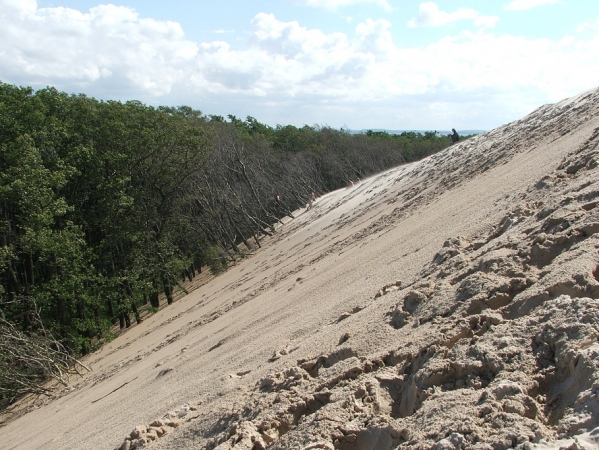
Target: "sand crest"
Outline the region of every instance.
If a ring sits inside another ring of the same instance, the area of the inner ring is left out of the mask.
[[[599,447],[599,131],[599,89],[553,105],[543,106],[523,119],[457,144],[418,163],[398,167],[317,199],[310,211],[296,211],[254,255],[128,331],[84,361],[94,370],[55,396],[1,429],[2,449],[136,448],[279,449],[465,449],[540,448],[589,449]]]

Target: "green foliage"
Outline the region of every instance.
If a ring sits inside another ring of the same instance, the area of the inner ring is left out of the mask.
[[[220,273],[227,269],[227,264],[226,259],[218,247],[219,246],[210,246],[205,250],[204,255],[205,260],[206,264],[215,275]]]
[[[174,243],[178,239],[177,206],[187,187],[179,179],[190,176],[203,166],[209,137],[201,113],[186,107],[153,109],[136,102],[101,102],[82,96],[69,96],[50,88],[39,91],[0,84],[0,292],[10,302],[1,311],[10,317],[26,317],[27,308],[17,300],[23,295],[34,295],[41,308],[41,315],[51,329],[71,351],[86,353],[108,330],[115,314],[128,315],[151,289],[153,278],[157,279],[189,262],[192,257]]]

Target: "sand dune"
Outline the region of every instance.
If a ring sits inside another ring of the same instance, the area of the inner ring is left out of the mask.
[[[599,448],[599,250],[599,89],[553,105],[545,105],[523,119],[457,144],[420,162],[393,169],[317,199],[311,211],[298,211],[252,256],[134,328],[86,359],[93,370],[57,395],[1,429],[2,449],[190,448],[227,449],[406,449]]]

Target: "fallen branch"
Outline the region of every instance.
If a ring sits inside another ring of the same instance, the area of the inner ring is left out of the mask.
[[[48,395],[56,388],[49,381],[55,381],[66,387],[70,375],[82,375],[82,369],[89,372],[91,369],[69,354],[66,348],[49,333],[44,327],[38,310],[33,300],[29,298],[23,298],[19,301],[30,303],[31,307],[27,313],[31,324],[27,332],[23,331],[3,317],[0,317],[0,409],[12,403],[18,398],[30,395]]]
[[[120,386],[116,388],[102,397],[99,398],[91,402],[92,404],[97,402],[110,395],[116,391],[120,389],[126,385],[134,381],[138,378],[138,376],[133,379],[129,381],[124,383]]]

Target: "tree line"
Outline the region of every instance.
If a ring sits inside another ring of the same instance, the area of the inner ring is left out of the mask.
[[[69,95],[50,87],[40,90],[0,83],[0,320],[28,335],[46,333],[73,355],[87,354],[103,341],[113,323],[125,328],[140,317],[140,308],[158,308],[160,293],[171,303],[174,289],[180,289],[183,276],[191,280],[203,266],[217,273],[244,254],[244,249],[259,247],[262,236],[274,233],[276,223],[306,202],[311,191],[321,194],[347,185],[348,180],[366,177],[394,166],[420,159],[449,146],[449,139],[432,132],[392,134],[377,132],[357,134],[324,126],[268,126],[251,117],[244,119],[204,114],[189,107],[150,107],[136,101],[101,101],[82,95]]]

